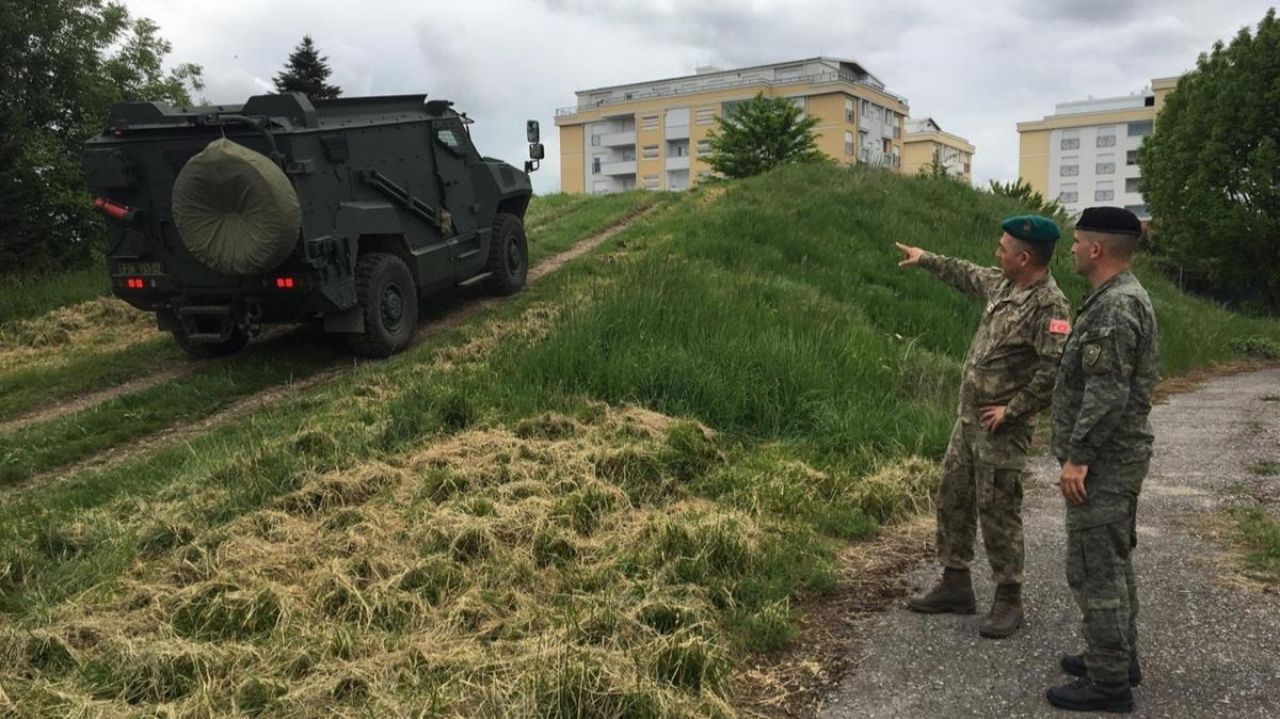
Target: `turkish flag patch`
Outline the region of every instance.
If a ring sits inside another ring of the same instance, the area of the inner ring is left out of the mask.
[[[1051,319],[1048,327],[1050,334],[1067,335],[1070,333],[1070,324],[1068,320],[1062,319]]]

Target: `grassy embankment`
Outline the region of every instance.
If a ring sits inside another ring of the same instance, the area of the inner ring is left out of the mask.
[[[158,367],[180,365],[186,361],[169,336],[155,331],[153,318],[116,300],[102,298],[0,326],[0,421],[93,391],[108,389],[147,375]],[[184,419],[202,417],[243,396],[290,378],[301,378],[335,359],[312,339],[287,336],[253,344],[245,358],[200,369],[191,376],[118,399],[53,424],[30,427],[20,433],[0,434],[0,484],[22,479],[32,473],[71,463],[102,449]],[[633,193],[585,204],[579,200],[566,202],[553,195],[544,211],[542,198],[535,199],[530,211],[530,253],[533,264],[663,198]],[[428,300],[427,315],[440,315],[466,297]]]
[[[486,316],[406,354],[280,402],[187,444],[45,487],[24,487],[0,504],[0,610],[11,628],[0,638],[0,685],[20,712],[122,711],[165,704],[191,714],[401,715],[424,711],[452,716],[731,716],[730,678],[744,652],[776,650],[791,638],[793,601],[831,590],[835,549],[925,505],[936,458],[946,442],[961,358],[981,308],[917,271],[898,270],[893,240],[987,261],[1008,202],[949,183],[836,168],[792,168],[762,178],[680,198],[672,209],[638,223],[602,248],[600,260],[576,263]],[[1148,276],[1163,327],[1166,366],[1172,373],[1231,359],[1242,339],[1280,337],[1277,324],[1234,317]],[[1058,277],[1075,298],[1083,285],[1059,266]]]

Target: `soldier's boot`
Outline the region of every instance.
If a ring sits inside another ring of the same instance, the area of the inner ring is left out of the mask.
[[[973,614],[976,610],[976,601],[968,568],[958,569],[947,567],[944,571],[940,582],[926,593],[916,595],[908,599],[908,608],[913,611],[923,613],[942,613]]]
[[[1022,625],[1024,616],[1021,599],[1021,584],[1004,584],[997,586],[994,599],[990,611],[982,621],[979,628],[979,635],[988,638],[1005,638],[1015,633]]]
[[[1132,711],[1134,704],[1132,691],[1126,682],[1104,683],[1085,677],[1076,679],[1067,684],[1047,690],[1046,697],[1050,704],[1058,708],[1076,711],[1128,713]]]
[[[1068,674],[1079,677],[1087,676],[1087,669],[1083,655],[1065,655],[1060,660],[1061,668]],[[1142,681],[1142,673],[1137,655],[1133,654],[1128,669],[1128,680],[1131,687],[1139,686]]]

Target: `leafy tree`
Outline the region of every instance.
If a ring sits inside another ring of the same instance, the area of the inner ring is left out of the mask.
[[[324,99],[335,98],[341,95],[341,88],[326,82],[331,73],[326,56],[321,56],[310,35],[304,35],[303,40],[290,55],[283,71],[274,78],[274,84],[279,92],[301,92],[311,99]]]
[[[1280,25],[1273,7],[1252,33],[1245,27],[1228,46],[1218,41],[1209,53],[1200,55],[1195,69],[1182,77],[1157,116],[1154,131],[1139,148],[1138,161],[1143,175],[1144,197],[1154,219],[1152,236],[1158,249],[1170,259],[1205,274],[1216,289],[1260,296],[1272,311],[1280,311],[1280,112]]]
[[[58,268],[87,260],[103,225],[91,211],[80,167],[84,141],[101,130],[110,105],[120,100],[151,99],[190,105],[187,84],[198,90],[202,88],[200,66],[188,63],[166,73],[163,60],[171,49],[151,21],[131,18],[122,5],[100,0],[43,0],[39,2],[0,2],[0,169],[0,273]]]
[[[786,163],[821,161],[824,157],[817,148],[813,129],[819,121],[814,116],[805,117],[802,110],[787,98],[766,98],[761,92],[753,98],[738,104],[723,116],[716,117],[718,127],[706,136],[712,149],[708,162],[714,170],[728,177],[738,178],[756,175]]]

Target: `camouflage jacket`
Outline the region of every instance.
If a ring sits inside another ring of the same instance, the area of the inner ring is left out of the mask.
[[[1088,465],[1097,462],[1128,463],[1150,459],[1153,437],[1148,419],[1151,406],[1151,394],[1159,378],[1159,342],[1156,318],[1147,292],[1133,275],[1126,270],[1087,294],[1058,370],[1052,411],[1053,451],[1059,460]]]
[[[1056,368],[1069,332],[1069,303],[1050,274],[1028,287],[1020,289],[996,268],[984,268],[967,261],[926,252],[920,259],[920,266],[967,295],[986,302],[986,308],[969,348],[963,368],[958,415],[962,421],[977,421],[982,406],[1006,405],[1006,424],[1030,426],[1035,415],[1051,403]]]

